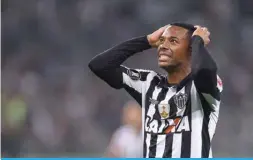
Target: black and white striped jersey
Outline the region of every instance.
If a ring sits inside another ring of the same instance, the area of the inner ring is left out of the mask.
[[[222,89],[222,83],[217,73],[217,68],[215,63],[205,48],[202,39],[198,36],[192,37],[192,72],[177,85],[168,84],[167,79],[167,75],[161,75],[153,71],[128,68],[122,65],[125,60],[134,54],[150,48],[146,36],[143,36],[126,41],[94,57],[89,64],[89,68],[99,77],[112,87],[117,89],[124,88],[142,107],[143,129],[143,157],[173,157],[177,158],[184,157],[212,157],[211,142],[215,132],[216,124],[218,120],[220,104],[220,96]]]
[[[136,69],[132,69],[122,66],[123,70],[123,80],[124,86],[128,93],[134,97],[142,106],[143,120],[143,143],[144,157],[170,157],[174,158],[187,157],[212,157],[211,145],[211,141],[215,132],[216,124],[218,120],[220,101],[219,94],[222,90],[221,81],[217,74],[217,91],[216,95],[199,92],[196,86],[196,82],[193,80],[192,75],[188,75],[182,82],[181,84],[174,86],[167,85],[165,76],[160,75],[156,72]]]

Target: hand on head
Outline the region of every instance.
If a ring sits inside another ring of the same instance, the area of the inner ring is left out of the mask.
[[[202,27],[198,25],[195,26],[196,30],[194,31],[192,36],[198,35],[199,36],[203,39],[205,46],[210,43],[210,39],[209,35],[210,37],[210,32],[209,31],[206,27]]]
[[[162,35],[164,32],[170,25],[165,25],[167,26],[164,26],[155,31],[147,36],[148,41],[149,43],[152,47],[157,48],[159,45],[159,40]],[[208,29],[208,28],[197,25],[195,25],[196,30],[194,31],[192,36],[197,35],[201,37],[203,39],[205,46],[210,43],[210,33]]]
[[[167,26],[164,26],[155,31],[147,36],[147,38],[149,42],[149,43],[152,47],[157,48],[159,44],[159,40],[161,36],[167,27],[171,26],[169,25],[165,25]]]

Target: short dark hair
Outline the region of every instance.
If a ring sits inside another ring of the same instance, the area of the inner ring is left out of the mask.
[[[170,24],[171,25],[181,27],[186,29],[190,32],[188,32],[190,36],[191,36],[196,29],[194,26],[194,25],[187,23],[179,22],[175,22]]]

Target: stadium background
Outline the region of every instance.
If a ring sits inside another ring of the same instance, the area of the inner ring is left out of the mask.
[[[131,99],[125,92],[112,89],[92,74],[88,68],[87,63],[95,55],[112,46],[130,38],[150,33],[162,26],[174,21],[183,21],[206,26],[211,30],[211,43],[209,47],[220,69],[219,73],[223,80],[224,88],[220,113],[220,117],[215,138],[213,142],[214,157],[253,157],[253,91],[253,55],[252,51],[253,27],[253,1],[249,0],[155,0],[56,0],[1,0],[2,24],[2,53],[1,57],[2,85],[1,91],[2,103],[2,140],[8,141],[5,147],[13,152],[20,150],[22,156],[71,156],[96,157],[101,156],[109,142],[110,137],[114,130],[120,126],[121,109],[125,102]],[[125,64],[131,67],[152,69],[160,71],[157,66],[156,53],[154,49],[130,58]]]

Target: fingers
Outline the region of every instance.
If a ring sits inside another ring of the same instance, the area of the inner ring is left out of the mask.
[[[207,27],[202,27],[198,25],[193,26],[197,29],[195,30],[200,30],[204,31],[204,33],[208,36],[210,36],[210,32]]]
[[[209,32],[208,28],[199,26],[200,25],[196,25],[194,26],[198,31],[200,29],[204,31],[208,31]]]
[[[202,28],[202,29],[205,33],[208,37],[210,34],[209,30],[205,27]]]
[[[202,30],[206,32],[209,32],[208,28],[197,25],[193,26],[197,29],[195,30]]]
[[[199,35],[204,41],[205,46],[210,43],[210,36],[209,38],[210,34],[210,33],[207,27],[203,27],[199,25],[196,25],[194,26],[196,29],[193,34],[194,35]]]
[[[202,27],[198,25],[193,26],[197,29],[200,29]]]
[[[209,30],[205,27],[202,27],[201,29],[206,32]]]
[[[202,30],[209,36],[210,34],[209,30],[207,29],[209,28],[203,27],[202,26]]]
[[[166,25],[160,28],[158,29],[160,30],[164,30],[170,25]]]
[[[159,31],[164,31],[166,28],[166,26],[162,26],[164,27],[159,28]]]
[[[169,26],[170,28],[170,25],[166,25],[162,27],[158,30],[163,33]]]

